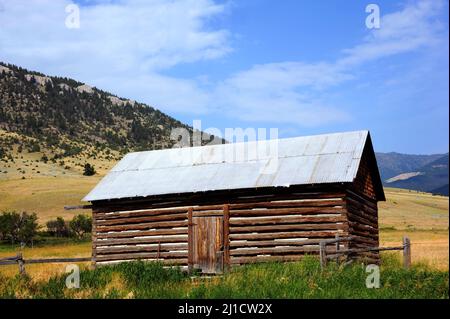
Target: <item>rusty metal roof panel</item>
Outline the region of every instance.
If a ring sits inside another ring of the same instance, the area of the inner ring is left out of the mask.
[[[156,195],[186,193],[259,187],[269,187],[325,183],[352,182],[356,176],[365,143],[368,136],[368,131],[356,131],[285,139],[185,148],[129,153],[116,165],[83,200],[88,201],[152,196]]]

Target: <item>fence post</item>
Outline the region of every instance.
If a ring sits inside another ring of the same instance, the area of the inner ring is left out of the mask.
[[[322,241],[322,242],[319,243],[320,253],[320,265],[322,269],[326,266],[327,262],[326,251],[326,243]]]
[[[411,245],[409,237],[405,236],[403,238],[403,264],[405,269],[409,269],[411,265]]]
[[[194,208],[190,207],[187,212],[188,216],[188,273],[191,274],[193,270],[193,244],[194,246],[193,237],[193,209]]]
[[[336,263],[339,264],[339,255],[338,253],[340,249],[339,234],[337,234],[335,235],[336,243],[335,245],[336,249]]]
[[[25,269],[25,264],[23,258],[22,253],[18,253],[17,256],[17,260],[19,268],[19,273],[20,275],[24,275],[26,274]]]

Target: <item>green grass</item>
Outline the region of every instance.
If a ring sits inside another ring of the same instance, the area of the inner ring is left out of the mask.
[[[81,287],[77,289],[65,289],[65,275],[54,276],[45,281],[37,281],[27,277],[0,278],[0,298],[7,298],[444,298],[449,299],[448,285],[449,281],[448,272],[431,269],[424,265],[416,265],[408,270],[402,268],[396,254],[384,254],[381,269],[381,287],[377,289],[368,289],[365,285],[367,273],[362,265],[357,264],[345,267],[331,264],[322,272],[317,258],[307,257],[297,263],[274,263],[251,265],[236,268],[225,276],[206,278],[198,277],[192,278],[178,268],[163,268],[161,264],[140,262],[132,262],[100,267],[94,270],[85,269],[80,272]]]

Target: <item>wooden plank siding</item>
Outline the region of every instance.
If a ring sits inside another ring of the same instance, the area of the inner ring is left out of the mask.
[[[367,151],[365,151],[361,160],[357,176],[353,184],[347,189],[345,198],[346,202],[347,219],[349,226],[349,233],[356,239],[349,243],[349,248],[377,247],[379,243],[378,212],[377,201],[373,175],[374,170],[372,166],[376,165],[371,157],[369,156]],[[379,263],[379,251],[374,252],[362,253],[355,254],[354,256],[363,257],[374,263]]]
[[[340,190],[333,192],[314,192],[298,194],[291,193],[277,194],[268,197],[252,196],[231,199],[230,203],[172,207],[151,209],[146,205],[128,205],[128,208],[96,207],[93,214],[94,218],[93,253],[96,263],[104,263],[139,259],[152,260],[160,260],[167,264],[174,264],[188,266],[192,257],[189,248],[196,244],[189,242],[189,221],[202,216],[223,216],[224,254],[224,265],[226,269],[229,265],[266,260],[285,260],[284,255],[289,259],[308,253],[317,253],[319,240],[333,238],[338,234],[345,236],[348,232],[348,225],[345,212],[345,192]]]
[[[229,234],[230,244],[230,265],[270,261],[293,261],[298,260],[306,254],[319,254],[319,240],[335,238],[336,233],[346,237],[348,230],[348,225],[346,221],[344,193],[339,192],[327,193],[325,197],[320,194],[312,194],[308,197],[304,196],[300,199],[276,200],[243,204],[229,204],[230,226]]]
[[[341,244],[343,248],[378,247],[378,217],[377,204],[369,162],[363,161],[354,183],[300,187],[295,186],[280,188],[241,190],[211,194],[141,199],[98,202],[93,202],[93,262],[100,264],[141,259],[145,260],[160,261],[168,265],[181,265],[193,270],[195,255],[195,221],[202,217],[222,217],[223,223],[223,265],[225,269],[235,265],[258,262],[273,261],[293,261],[301,259],[305,254],[319,254],[319,241],[326,239],[333,239],[337,236],[355,236],[355,242]],[[352,257],[366,257],[375,262],[379,259],[378,253],[356,254]]]

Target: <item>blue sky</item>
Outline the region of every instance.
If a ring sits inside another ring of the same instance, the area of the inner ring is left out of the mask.
[[[69,0],[0,0],[0,60],[52,75],[68,76],[124,97],[147,103],[189,124],[194,120],[202,120],[202,128],[216,127],[223,132],[225,128],[278,128],[281,137],[363,129],[371,130],[376,150],[385,152],[426,153],[448,152],[449,130],[448,0],[391,1],[330,0],[314,1],[285,0],[281,1],[257,0],[234,1],[192,0],[168,1],[157,0],[75,1],[80,10],[80,28],[70,29],[65,25]],[[370,3],[378,4],[381,12],[380,29],[367,29],[365,22],[367,15],[365,8]]]

